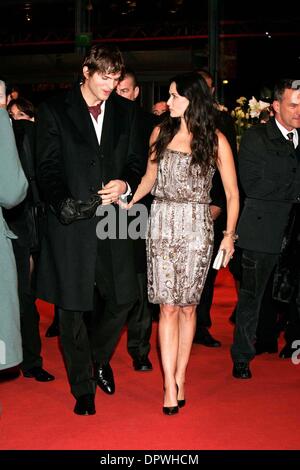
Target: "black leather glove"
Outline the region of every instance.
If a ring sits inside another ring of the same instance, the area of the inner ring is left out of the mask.
[[[76,200],[69,198],[65,199],[67,200],[62,201],[59,207],[55,212],[59,220],[62,224],[67,225],[74,222],[79,220],[88,219],[92,218],[95,214],[98,206],[102,204],[102,199],[100,195],[96,194],[92,196],[86,201]]]

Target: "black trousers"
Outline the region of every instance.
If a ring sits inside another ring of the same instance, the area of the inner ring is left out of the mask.
[[[95,296],[94,301],[95,305],[94,312],[70,311],[59,308],[60,336],[67,372],[72,394],[76,399],[82,395],[89,393],[95,393],[95,388],[96,384],[94,378],[93,363],[101,365],[108,363],[113,353],[120,336],[121,331],[126,322],[129,313],[136,302],[121,305],[115,303],[111,293],[111,280],[105,269],[98,258],[95,280]]]
[[[288,307],[288,320],[284,336],[287,344],[291,345],[294,340],[300,340],[300,275],[298,272],[298,284],[294,294]]]
[[[18,291],[20,307],[20,317],[23,357],[23,361],[20,367],[24,372],[33,367],[42,366],[41,347],[41,341],[39,329],[39,322],[40,318],[35,304],[36,298],[34,291],[31,284],[30,275],[30,252],[28,247],[19,245],[17,240],[13,240],[13,247],[16,261],[18,280]]]
[[[138,299],[128,316],[128,336],[127,345],[128,351],[132,358],[138,358],[148,356],[150,349],[150,340],[152,329],[152,314],[149,306],[147,294],[147,278],[146,273],[137,273],[138,285]]]
[[[268,282],[271,277],[278,260],[278,255],[262,253],[246,250],[244,250],[242,256],[242,276],[239,294],[239,299],[237,304],[236,319],[233,344],[231,350],[232,358],[234,362],[249,362],[255,355],[255,349],[254,344],[256,337],[256,332],[260,310],[263,298]]]
[[[277,328],[278,306],[278,302],[274,300],[272,296],[273,293],[274,269],[268,281],[263,297],[259,314],[258,323],[256,333],[256,342],[263,344],[272,344],[277,343],[277,335],[278,337]]]
[[[122,306],[116,306],[112,305],[111,308],[107,308],[105,299],[99,295],[98,289],[95,290],[94,309],[90,318],[87,316],[89,334],[93,343],[94,358],[100,358],[100,362],[108,362],[117,343],[123,326],[127,323],[127,348],[129,353],[133,359],[144,357],[149,355],[150,349],[150,341],[152,329],[152,315],[149,306],[147,295],[147,280],[146,273],[137,273],[138,294],[138,298],[135,303]],[[113,309],[117,309],[117,315],[113,314]]]
[[[58,308],[59,318],[60,338],[64,356],[65,364],[72,393],[75,398],[78,398],[82,395],[89,393],[95,393],[95,384],[93,370],[93,363],[89,339],[86,325],[84,319],[85,313],[80,311],[71,311]]]

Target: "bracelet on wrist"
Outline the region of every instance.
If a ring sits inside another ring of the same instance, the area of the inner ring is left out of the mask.
[[[228,237],[232,238],[232,239],[234,242],[238,240],[239,237],[238,236],[234,231],[229,231],[223,230],[222,232],[224,236],[224,237]]]

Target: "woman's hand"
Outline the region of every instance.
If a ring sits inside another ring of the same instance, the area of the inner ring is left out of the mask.
[[[122,200],[123,199],[118,199],[118,201],[116,201],[116,205],[117,204],[123,209],[127,209],[127,210],[131,209],[134,204],[135,203],[133,199],[128,203]]]
[[[226,253],[224,261],[223,266],[226,267],[230,260],[233,256],[235,250],[234,247],[234,240],[229,236],[224,236],[224,237],[220,245],[219,250],[225,250]]]

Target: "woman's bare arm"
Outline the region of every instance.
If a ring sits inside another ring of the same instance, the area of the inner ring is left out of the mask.
[[[226,138],[220,131],[217,132],[219,144],[218,149],[218,156],[217,165],[220,173],[226,196],[227,204],[227,224],[223,239],[219,249],[226,249],[226,256],[224,265],[226,266],[230,259],[234,251],[235,232],[239,211],[239,194],[234,159],[230,146]]]

